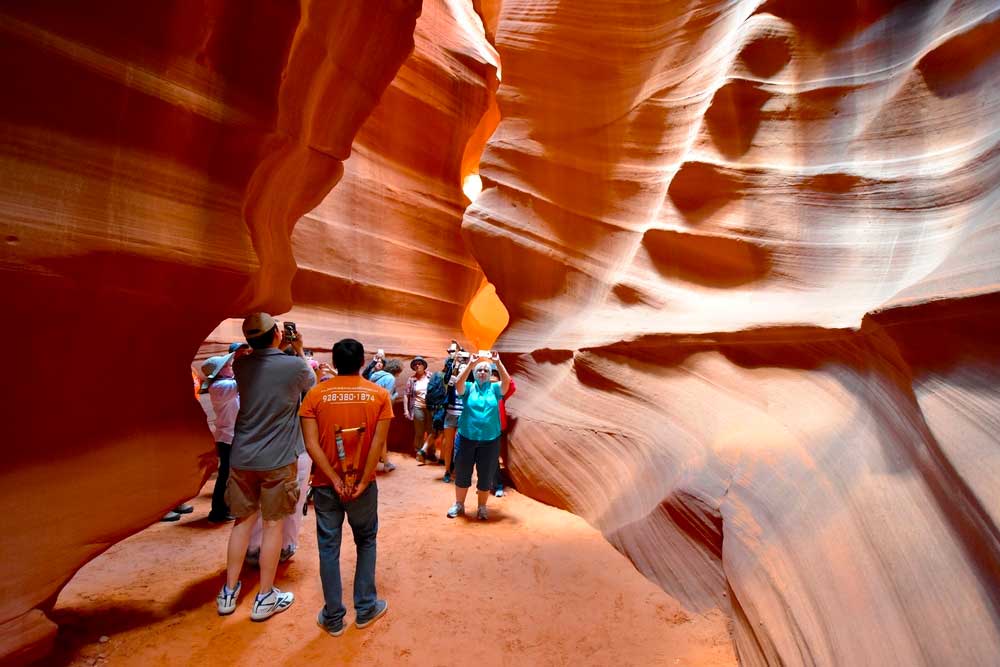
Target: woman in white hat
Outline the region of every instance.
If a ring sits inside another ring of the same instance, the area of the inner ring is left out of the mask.
[[[219,459],[219,467],[212,495],[212,505],[208,518],[210,522],[220,523],[233,520],[224,497],[230,469],[230,456],[235,424],[240,405],[239,394],[232,368],[232,362],[236,355],[235,351],[227,355],[210,357],[202,365],[202,372],[205,376],[209,395],[215,416],[213,432]]]

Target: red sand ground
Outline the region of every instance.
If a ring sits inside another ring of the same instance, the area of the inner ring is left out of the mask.
[[[391,603],[387,616],[364,631],[351,626],[338,639],[321,632],[314,620],[322,602],[312,507],[303,525],[299,551],[293,560],[279,567],[278,585],[296,593],[294,607],[262,624],[249,622],[249,595],[256,592],[257,570],[244,571],[244,594],[234,615],[220,619],[213,599],[221,584],[228,525],[216,526],[205,521],[212,483],[193,502],[197,510],[174,524],[157,524],[118,544],[83,568],[62,593],[52,617],[61,626],[55,650],[47,665],[249,665],[253,664],[424,665],[736,665],[725,617],[717,612],[705,618],[688,611],[643,577],[591,527],[578,517],[514,493],[490,501],[491,520],[447,519],[444,514],[453,498],[453,487],[436,480],[443,469],[394,454],[399,469],[380,478],[379,594]],[[355,559],[353,543],[346,523],[342,563],[349,622],[353,622],[350,593]]]

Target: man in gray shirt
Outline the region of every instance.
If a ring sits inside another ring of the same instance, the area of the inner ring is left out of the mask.
[[[316,375],[302,356],[302,341],[299,335],[291,341],[297,356],[290,356],[281,352],[282,334],[278,322],[267,313],[255,313],[243,320],[243,332],[253,352],[233,363],[233,371],[240,390],[240,407],[235,426],[230,463],[231,469],[226,491],[226,501],[236,519],[228,544],[226,582],[217,597],[218,614],[223,615],[234,613],[241,588],[239,578],[257,512],[262,514],[263,536],[260,554],[260,588],[251,611],[251,620],[261,621],[288,608],[294,601],[294,594],[276,589],[273,584],[282,542],[282,520],[294,511],[299,495],[296,459],[305,450],[297,413],[302,394],[316,383]]]

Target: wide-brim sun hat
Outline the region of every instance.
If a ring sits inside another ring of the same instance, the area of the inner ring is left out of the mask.
[[[221,370],[233,359],[233,353],[210,357],[204,361],[201,367],[202,374],[205,376],[207,382],[213,381]]]
[[[411,370],[415,370],[415,365],[419,363],[423,365],[425,369],[429,366],[427,362],[422,356],[417,356],[413,359],[412,359],[409,365]]]

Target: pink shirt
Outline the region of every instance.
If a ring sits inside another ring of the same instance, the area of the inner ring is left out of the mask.
[[[414,380],[413,385],[415,401],[415,407],[422,408],[426,408],[426,396],[430,378],[428,374],[425,373],[423,377],[417,380]]]

